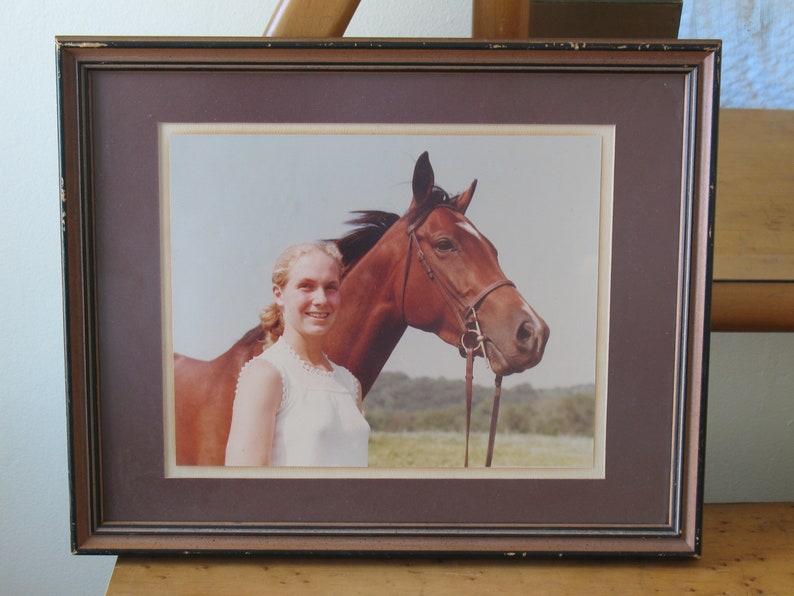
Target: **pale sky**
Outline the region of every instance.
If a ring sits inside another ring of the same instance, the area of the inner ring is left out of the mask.
[[[362,131],[314,129],[306,130],[195,126],[165,128],[161,137],[164,179],[163,199],[170,208],[170,227],[173,345],[176,352],[207,360],[221,354],[258,321],[259,310],[270,300],[270,272],[276,256],[290,243],[338,237],[350,229],[345,223],[353,210],[378,209],[402,214],[410,203],[413,162],[424,151],[428,151],[438,184],[452,195],[466,189],[475,177],[479,184],[466,216],[496,245],[503,270],[552,330],[544,359],[537,367],[504,379],[506,387],[525,382],[541,388],[595,382],[600,208],[611,203],[610,193],[612,132],[609,127],[552,127],[471,129],[382,129]],[[436,336],[409,329],[385,367],[413,375],[463,379],[464,359]],[[475,371],[475,382],[488,386],[494,378],[482,365]]]

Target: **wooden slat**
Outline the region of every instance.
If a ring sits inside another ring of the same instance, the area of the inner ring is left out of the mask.
[[[328,37],[342,37],[361,0],[280,0],[265,30],[264,35],[270,37],[321,38]]]
[[[715,281],[712,286],[712,305],[711,328],[716,331],[794,331],[794,282],[727,282]]]
[[[718,331],[794,331],[794,110],[760,110],[724,109],[720,112],[715,221],[714,283],[712,289],[712,329]]]
[[[720,594],[788,594],[794,584],[794,504],[776,504],[707,505],[704,512],[703,555],[699,560],[609,559],[572,559],[517,557],[494,560],[464,558],[441,560],[421,558],[369,559],[362,557],[339,558],[119,557],[107,591],[108,595],[275,594],[514,594],[521,593],[550,594],[683,594],[687,593]]]
[[[759,280],[773,281],[794,280],[794,110],[751,110],[723,109],[720,113],[715,234],[715,279],[736,281]]]
[[[576,0],[473,0],[472,27],[472,37],[497,39],[504,38],[565,38],[570,39],[593,38],[640,38],[645,39],[677,37],[682,7],[682,0],[630,0],[595,2]]]
[[[529,2],[525,0],[473,0],[472,33],[472,38],[527,38],[529,34]]]

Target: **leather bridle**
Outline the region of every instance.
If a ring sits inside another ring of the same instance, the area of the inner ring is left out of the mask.
[[[482,290],[471,300],[466,300],[454,287],[442,272],[431,268],[416,235],[416,230],[426,221],[426,217],[407,227],[407,233],[409,240],[403,285],[402,308],[403,318],[408,322],[405,313],[405,297],[412,260],[414,245],[418,261],[457,319],[461,330],[459,349],[462,356],[466,358],[466,439],[464,465],[469,466],[469,440],[471,424],[473,381],[473,362],[477,355],[484,357],[490,366],[490,362],[485,347],[486,342],[494,343],[482,332],[476,311],[492,292],[503,286],[515,287],[514,283],[506,278],[496,281]],[[495,389],[492,407],[490,430],[485,465],[490,468],[492,462],[501,393],[502,375],[495,375]],[[442,204],[437,206],[454,210],[453,207]]]

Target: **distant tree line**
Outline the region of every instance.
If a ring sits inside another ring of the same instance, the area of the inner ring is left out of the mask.
[[[365,414],[373,431],[391,432],[408,431],[458,431],[465,428],[465,382],[438,378],[412,378],[403,373],[383,372],[364,400]],[[503,387],[499,417],[499,432],[593,437],[594,424],[594,385],[538,390],[527,383],[511,388]],[[472,432],[489,431],[494,388],[475,385],[473,389]]]

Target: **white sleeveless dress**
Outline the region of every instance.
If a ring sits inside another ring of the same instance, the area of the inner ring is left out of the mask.
[[[275,429],[271,459],[271,466],[342,466],[359,467],[368,465],[368,446],[370,427],[357,406],[359,383],[352,373],[343,367],[332,363],[333,371],[325,371],[314,367],[303,361],[285,340],[280,339],[253,360],[263,359],[275,366],[282,378],[283,392],[282,401],[275,418]]]

